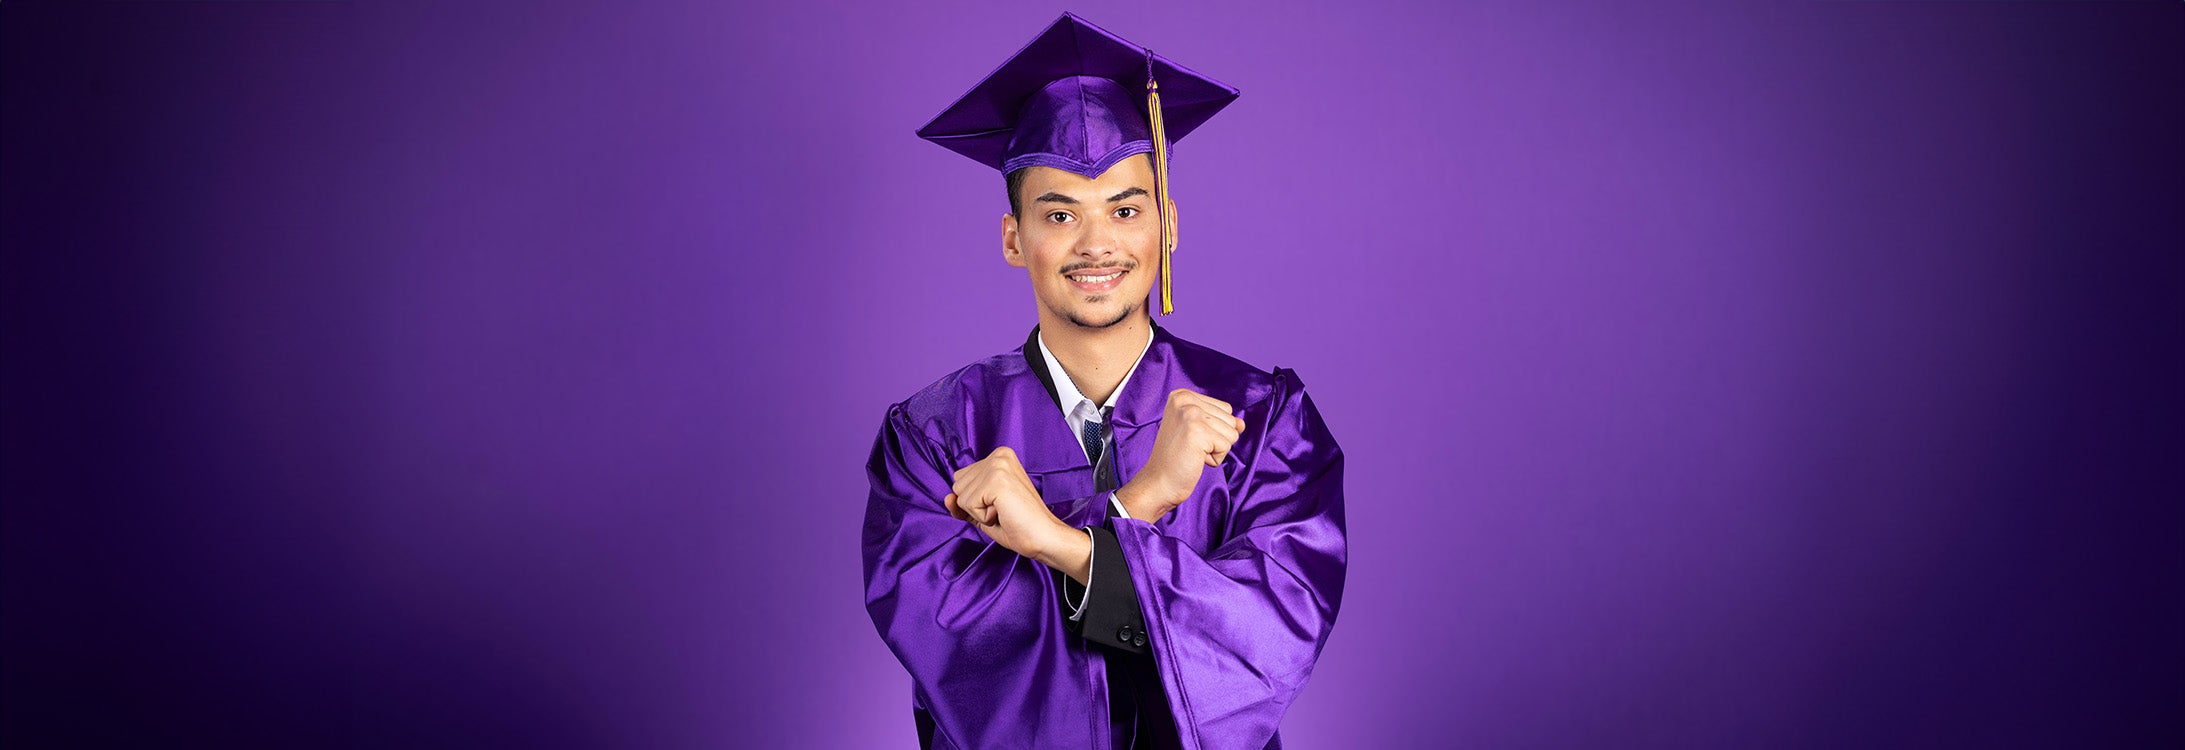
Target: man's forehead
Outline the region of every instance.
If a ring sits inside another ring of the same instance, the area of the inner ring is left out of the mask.
[[[1150,186],[1153,175],[1144,158],[1126,158],[1095,178],[1088,178],[1070,171],[1042,166],[1028,167],[1024,182],[1027,191],[1035,193],[1052,192],[1064,194],[1105,194],[1124,189]]]

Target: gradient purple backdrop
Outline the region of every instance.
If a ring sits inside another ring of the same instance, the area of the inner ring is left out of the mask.
[[[1000,177],[911,133],[1062,10],[1013,4],[473,6],[242,2],[114,3],[64,7],[8,2],[0,11],[4,87],[0,586],[0,742],[33,746],[243,741],[372,746],[914,747],[907,680],[863,612],[856,535],[866,496],[861,468],[886,405],[966,362],[1015,347],[1034,320],[1027,282],[999,259]],[[1352,562],[1343,616],[1284,733],[1294,747],[2173,746],[2185,741],[2185,261],[2185,3],[1319,4],[1074,6],[1092,21],[1243,89],[1239,102],[1175,150],[1180,232],[1173,330],[1262,367],[1296,367],[1348,452]]]

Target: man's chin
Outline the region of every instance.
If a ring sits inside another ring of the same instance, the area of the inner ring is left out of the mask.
[[[1105,329],[1117,325],[1130,318],[1137,310],[1137,305],[1127,305],[1111,314],[1102,314],[1072,310],[1065,313],[1062,317],[1078,327],[1092,329]]]

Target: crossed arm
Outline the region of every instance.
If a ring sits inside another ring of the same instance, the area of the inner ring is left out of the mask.
[[[1004,446],[952,475],[953,484],[943,503],[953,517],[967,521],[998,544],[1061,573],[1076,585],[1063,587],[1069,620],[1081,635],[1127,651],[1142,652],[1146,641],[1134,588],[1113,530],[1099,526],[1073,527],[1058,518],[1039,495],[1012,449]],[[1205,466],[1219,466],[1246,426],[1227,402],[1185,389],[1170,392],[1150,459],[1131,481],[1105,498],[1124,516],[1150,522],[1165,516],[1192,494]],[[1092,567],[1104,549],[1115,573],[1093,586]],[[1085,623],[1086,610],[1100,613]],[[1106,627],[1117,619],[1118,628]]]

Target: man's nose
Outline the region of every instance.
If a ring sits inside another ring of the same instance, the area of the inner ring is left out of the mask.
[[[1118,245],[1117,234],[1114,227],[1106,222],[1093,221],[1086,229],[1079,234],[1076,252],[1080,255],[1090,257],[1099,257],[1113,254]]]

